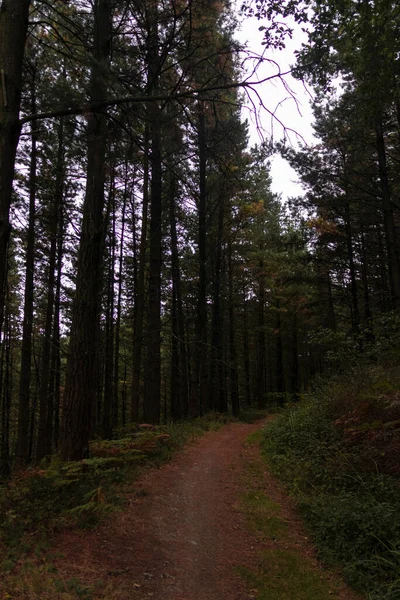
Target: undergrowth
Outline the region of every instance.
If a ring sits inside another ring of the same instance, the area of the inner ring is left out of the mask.
[[[299,550],[297,537],[292,535],[288,521],[285,517],[280,503],[275,501],[269,496],[270,490],[265,481],[265,464],[250,453],[247,458],[241,481],[243,492],[240,499],[239,510],[245,516],[248,527],[261,545],[262,550],[257,554],[257,559],[252,566],[238,565],[235,570],[252,590],[249,597],[255,597],[259,600],[324,600],[338,597],[340,582],[318,568],[307,553]],[[259,446],[264,434],[264,430],[258,430],[247,437],[247,447]]]
[[[297,499],[301,510],[313,534],[323,560],[331,564],[340,564],[349,583],[366,594],[369,600],[398,600],[400,596],[400,497],[399,482],[400,466],[398,462],[400,443],[400,371],[397,366],[383,368],[377,364],[351,372],[349,376],[327,382],[314,394],[294,407],[287,408],[267,429],[263,442],[263,450],[275,473],[286,482]]]
[[[47,551],[51,537],[56,531],[72,527],[94,527],[103,518],[124,504],[124,486],[132,482],[143,467],[158,465],[168,460],[189,441],[207,431],[218,429],[227,419],[225,415],[210,414],[192,421],[157,427],[132,424],[120,428],[116,431],[112,440],[93,440],[90,445],[90,458],[80,461],[65,463],[56,456],[48,463],[19,472],[7,484],[0,487],[0,578],[21,569],[29,557],[39,557]],[[68,596],[64,589],[60,597],[82,597],[76,591]],[[54,593],[53,598],[59,597]]]

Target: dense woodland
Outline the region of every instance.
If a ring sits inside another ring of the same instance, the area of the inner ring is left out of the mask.
[[[238,15],[228,0],[52,0],[2,0],[0,7],[0,359],[1,474],[59,451],[66,461],[84,458],[92,436],[112,437],[113,428],[131,421],[149,423],[192,418],[210,411],[240,413],[241,407],[253,405],[263,408],[308,390],[315,376],[357,352],[377,354],[397,330],[400,301],[399,235],[400,87],[400,4],[386,0],[246,1]],[[256,65],[269,59],[269,51],[283,46],[293,20],[308,30],[308,41],[293,59],[295,75],[309,84],[314,95],[316,145],[265,142],[250,148],[245,106],[268,115],[268,85],[256,85]],[[297,171],[306,192],[285,204],[272,192],[268,158],[279,150]],[[265,32],[263,57],[238,44],[234,34],[240,18],[250,19]]]

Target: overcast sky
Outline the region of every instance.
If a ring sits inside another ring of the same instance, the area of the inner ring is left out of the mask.
[[[303,137],[306,143],[313,143],[312,114],[310,103],[310,90],[307,92],[303,84],[287,74],[285,80],[296,100],[290,97],[289,93],[278,79],[273,81],[261,84],[257,88],[265,106],[272,111],[288,130],[293,130]],[[288,197],[302,194],[301,186],[297,181],[297,176],[286,161],[278,156],[273,158],[271,172],[273,180],[272,187],[273,191],[281,194],[284,199]],[[295,61],[294,51],[300,48],[301,44],[305,39],[305,34],[301,33],[300,26],[294,24],[295,30],[292,40],[287,41],[285,50],[279,51],[267,51],[267,57],[272,59],[279,64],[281,72],[286,72]],[[237,32],[237,36],[241,42],[248,42],[248,48],[259,54],[263,52],[262,40],[263,34],[257,30],[261,23],[254,19],[246,19],[243,23],[241,30]],[[262,109],[259,115],[259,122],[268,137],[272,132],[275,142],[284,137],[284,132],[280,124]],[[258,73],[259,80],[277,72],[277,66],[263,64]],[[250,117],[251,129],[251,142],[256,143],[260,141],[256,126],[255,119]],[[287,130],[291,144],[296,145],[298,137],[293,133]]]

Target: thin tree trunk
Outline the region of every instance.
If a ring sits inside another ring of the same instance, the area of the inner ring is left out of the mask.
[[[298,359],[299,355],[298,348],[298,320],[296,311],[294,311],[293,318],[292,341],[291,364],[292,362],[291,375],[291,390],[292,394],[297,394],[299,391],[299,363]]]
[[[327,290],[328,298],[328,310],[327,325],[332,331],[336,332],[336,320],[334,304],[332,289],[332,285],[331,278],[329,270],[326,275]]]
[[[285,386],[284,367],[283,354],[282,331],[281,312],[280,301],[278,298],[277,303],[277,313],[276,317],[277,319],[276,342],[276,351],[277,361],[276,368],[277,392],[281,393],[285,392]]]
[[[64,232],[63,207],[61,205],[59,213],[59,229],[58,238],[57,261],[57,274],[55,298],[54,323],[53,327],[52,372],[52,376],[50,388],[50,392],[53,396],[52,402],[54,406],[54,447],[58,450],[59,440],[60,417],[61,369],[60,327],[61,288]],[[50,423],[48,419],[47,439],[50,439]]]
[[[199,121],[198,128],[199,170],[199,191],[198,214],[198,242],[199,264],[199,275],[197,307],[195,330],[195,348],[192,372],[193,377],[189,410],[189,417],[193,418],[199,415],[203,410],[208,401],[207,394],[207,307],[206,299],[207,287],[206,237],[206,216],[207,204],[206,171],[207,160],[206,145],[206,134],[204,108],[200,101],[198,107],[198,117]]]
[[[0,396],[2,413],[1,426],[0,468],[0,479],[10,476],[10,421],[11,399],[11,376],[12,372],[11,355],[11,333],[9,307],[6,296],[5,317],[5,324],[2,345],[2,352],[1,361],[2,367],[0,375],[2,382]],[[3,381],[3,362],[5,368]]]
[[[118,425],[119,410],[119,369],[120,337],[121,319],[122,297],[122,284],[123,278],[122,274],[123,270],[124,245],[125,227],[125,220],[127,197],[127,180],[125,186],[125,191],[123,199],[122,212],[122,225],[120,242],[119,265],[118,281],[117,304],[116,311],[115,334],[114,367],[114,393],[113,416],[113,425],[114,427]]]
[[[373,330],[374,330],[373,318],[371,308],[369,290],[369,286],[367,266],[367,257],[365,240],[364,229],[362,225],[361,230],[361,240],[362,262],[362,268],[361,266],[364,297],[364,316],[366,328],[365,332],[366,340],[370,342],[373,342],[375,338]]]
[[[29,429],[29,414],[32,358],[32,337],[34,293],[34,258],[35,236],[35,212],[37,169],[37,143],[36,124],[32,123],[32,132],[29,181],[29,213],[27,239],[25,281],[23,329],[22,336],[19,397],[18,416],[18,433],[16,453],[16,464],[22,465],[28,463]],[[32,114],[36,113],[35,76],[35,72],[33,72],[31,107]]]
[[[257,348],[257,362],[256,383],[257,405],[260,409],[265,408],[265,396],[266,388],[265,383],[266,366],[265,343],[265,288],[264,265],[262,258],[259,262],[259,277],[258,315]]]
[[[122,425],[124,426],[126,425],[127,405],[127,360],[125,355],[124,360],[124,376],[122,389],[121,400],[121,411]]]
[[[35,348],[33,348],[33,357],[35,369],[35,384],[34,391],[30,413],[29,432],[28,457],[28,462],[31,462],[33,460],[33,456],[35,437],[35,427],[37,408],[38,394],[40,378],[40,359],[35,351]]]
[[[177,241],[175,209],[176,183],[174,174],[170,165],[169,214],[171,241],[171,258],[172,300],[171,323],[172,330],[171,351],[171,372],[170,381],[171,403],[171,417],[173,421],[179,420],[182,416],[182,408],[183,400],[181,396],[182,389],[181,380],[182,376],[180,358],[180,337],[178,313],[178,289],[180,285],[179,259]]]
[[[396,238],[396,232],[391,201],[391,193],[387,165],[385,144],[382,123],[379,119],[376,126],[376,133],[377,149],[382,198],[382,204],[384,216],[384,222],[386,242],[388,267],[392,298],[393,307],[399,310],[400,306],[400,269]]]
[[[237,356],[235,335],[236,325],[234,315],[234,302],[233,279],[232,254],[232,243],[230,239],[228,250],[228,259],[229,303],[229,342],[230,376],[230,391],[232,411],[233,415],[237,416],[240,410],[238,380]]]
[[[249,337],[248,312],[248,304],[246,296],[246,289],[244,285],[243,292],[243,303],[244,301],[243,310],[244,314],[243,333],[243,341],[244,365],[245,387],[245,391],[246,405],[250,407],[252,403],[251,392],[251,381],[250,360]]]
[[[354,258],[353,237],[351,223],[350,204],[347,198],[345,200],[345,216],[346,238],[348,258],[349,264],[352,307],[352,313],[353,317],[352,322],[353,335],[357,338],[359,338],[360,330],[360,321],[357,286],[355,267]]]
[[[181,417],[187,418],[188,414],[189,388],[189,381],[188,362],[186,336],[186,328],[183,304],[181,278],[179,263],[178,243],[176,227],[175,208],[175,200],[173,206],[173,213],[171,216],[171,246],[172,258],[174,265],[174,274],[176,297],[177,319],[177,331],[179,340],[178,344],[179,362],[179,370],[180,374],[179,381],[180,388],[179,392],[180,398],[180,407]]]
[[[134,338],[133,355],[133,363],[130,416],[131,422],[139,422],[140,389],[141,373],[143,341],[145,294],[146,251],[147,243],[148,211],[149,201],[149,128],[147,124],[145,129],[144,148],[143,200],[142,215],[142,221],[139,251],[139,263],[137,281],[137,286],[135,286]]]
[[[213,287],[212,321],[211,328],[211,344],[209,392],[207,402],[204,406],[204,410],[214,410],[223,411],[221,393],[223,392],[224,384],[222,380],[223,340],[223,328],[222,324],[223,314],[221,308],[222,263],[222,248],[224,220],[224,199],[223,196],[219,198],[218,215],[217,238],[215,248],[215,267]]]
[[[55,289],[55,271],[57,263],[57,238],[60,210],[62,205],[64,190],[64,123],[62,118],[59,123],[58,142],[58,151],[56,165],[56,181],[54,199],[50,219],[50,244],[49,269],[47,287],[47,301],[43,344],[41,365],[42,364],[39,395],[39,426],[36,453],[36,459],[40,460],[52,452],[53,436],[53,420],[54,416],[53,393],[49,386],[50,381],[52,340],[54,317]]]
[[[378,241],[379,263],[379,267],[381,286],[380,303],[382,312],[387,312],[391,307],[391,292],[389,288],[388,279],[388,265],[386,255],[384,248],[383,237],[382,233],[381,228],[378,228]]]
[[[161,271],[162,245],[162,174],[161,151],[161,111],[157,100],[149,103],[148,112],[150,123],[151,153],[151,191],[150,228],[149,275],[147,325],[147,351],[144,387],[144,400],[143,413],[144,421],[150,423],[158,423],[160,419],[161,397]],[[150,18],[151,22],[148,43],[149,69],[149,94],[157,95],[159,88],[159,47],[158,14],[157,3],[154,3]]]
[[[109,204],[112,214],[111,216],[112,222],[110,234],[110,244],[111,252],[109,252],[108,277],[106,308],[105,335],[104,377],[104,395],[103,408],[102,431],[103,437],[107,439],[112,438],[112,428],[114,397],[114,304],[115,250],[115,223],[116,219],[115,208],[115,169],[113,167],[110,185],[109,198]]]

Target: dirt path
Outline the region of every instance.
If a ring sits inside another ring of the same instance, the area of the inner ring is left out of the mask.
[[[289,545],[312,562],[314,568],[319,570],[310,545],[288,499],[268,473],[259,456],[259,446],[246,444],[246,438],[263,425],[257,424],[229,424],[219,431],[208,433],[187,447],[184,452],[170,463],[146,473],[140,480],[135,482],[129,496],[129,506],[94,532],[72,532],[63,536],[61,551],[64,557],[58,561],[58,570],[88,583],[101,579],[102,583],[97,597],[112,600],[128,600],[152,598],[156,600],[242,600],[259,597],[256,589],[251,590],[237,572],[237,568],[256,569],[262,552],[274,547],[275,541],[259,535],[249,528],[248,519],[241,509],[241,496],[254,464],[263,470],[263,483],[272,502],[281,504],[281,518],[289,525],[285,539],[285,549]],[[342,586],[336,584],[332,599],[349,600],[356,597]],[[321,570],[320,577],[325,577]]]

